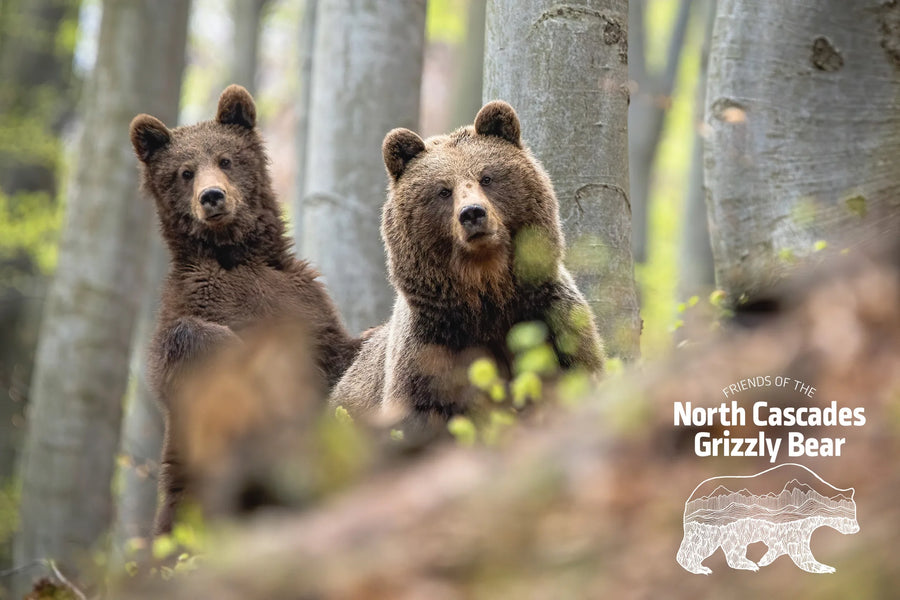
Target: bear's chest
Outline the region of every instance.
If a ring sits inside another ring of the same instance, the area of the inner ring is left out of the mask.
[[[443,345],[455,353],[474,348],[485,348],[499,359],[508,354],[506,347],[507,336],[512,326],[523,321],[543,320],[553,304],[551,298],[529,299],[518,298],[507,304],[499,305],[490,301],[485,301],[477,308],[464,305],[447,306],[442,309],[429,308],[420,312],[414,326],[415,336],[424,343]]]
[[[183,273],[179,280],[181,295],[185,300],[185,312],[201,318],[237,329],[262,319],[291,313],[297,294],[294,284],[286,272],[260,265],[239,266],[231,269],[225,269],[217,265],[205,265]]]

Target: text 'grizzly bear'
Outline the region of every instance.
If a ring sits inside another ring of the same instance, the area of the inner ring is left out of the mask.
[[[150,380],[167,412],[166,436],[159,479],[163,498],[157,517],[156,533],[170,531],[176,508],[189,483],[177,430],[178,407],[174,401],[185,371],[220,346],[240,341],[241,332],[273,320],[287,320],[302,327],[310,341],[313,361],[326,385],[331,388],[354,359],[360,343],[347,334],[332,302],[313,268],[293,256],[271,185],[263,142],[256,129],[256,107],[247,90],[232,84],[221,95],[215,120],[169,130],[160,120],[148,115],[139,115],[131,122],[131,139],[136,153],[143,165],[143,188],[155,198],[162,234],[170,251],[171,265],[162,294],[157,326],[148,354]]]
[[[407,432],[438,431],[451,416],[476,412],[477,394],[467,382],[466,367],[477,357],[490,357],[508,379],[512,359],[505,341],[512,325],[526,321],[545,321],[560,367],[596,372],[602,368],[603,354],[590,309],[562,263],[564,245],[556,199],[549,177],[520,139],[520,123],[512,106],[496,100],[481,108],[473,125],[425,140],[407,128],[389,131],[383,143],[383,155],[389,178],[389,194],[382,213],[382,234],[386,247],[390,280],[398,293],[391,318],[365,341],[357,359],[335,388],[331,401],[381,424],[398,425]]]

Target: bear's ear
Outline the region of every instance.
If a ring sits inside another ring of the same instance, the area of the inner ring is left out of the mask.
[[[226,124],[236,124],[251,129],[255,127],[256,119],[256,110],[254,100],[248,91],[240,85],[232,84],[227,87],[220,96],[216,118],[219,123]]]
[[[136,155],[142,162],[147,163],[157,151],[166,146],[171,140],[171,134],[167,127],[158,119],[146,114],[140,114],[133,119],[130,126],[130,136]]]
[[[483,106],[476,116],[475,123],[475,132],[480,135],[491,135],[499,137],[513,143],[516,147],[521,147],[520,130],[520,123],[516,112],[507,102],[496,100]]]
[[[410,130],[403,128],[397,128],[390,131],[385,137],[382,148],[384,162],[389,175],[395,180],[401,176],[410,160],[425,150],[425,144],[421,137]]]

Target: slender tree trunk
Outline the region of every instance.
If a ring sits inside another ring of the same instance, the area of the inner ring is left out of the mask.
[[[21,228],[20,215],[54,214],[57,206],[57,181],[62,130],[71,116],[75,84],[72,67],[74,44],[60,43],[61,32],[71,29],[77,20],[79,1],[73,0],[0,0],[0,223]],[[27,247],[0,234],[0,268],[4,276],[0,284],[0,397],[0,490],[14,470],[15,459],[22,442],[22,429],[13,425],[21,420],[33,363],[41,305],[46,289],[46,279],[33,247]],[[4,543],[0,540],[0,569],[9,557]]]
[[[482,105],[483,74],[486,8],[487,0],[468,0],[466,24],[466,35],[461,52],[461,58],[457,68],[456,83],[453,98],[452,127],[459,127],[471,124]]]
[[[177,97],[177,83],[161,75],[170,52],[180,61],[186,27],[187,0],[147,0],[124,2],[109,0],[104,1],[97,63],[82,105],[84,120],[76,167],[67,187],[67,211],[56,277],[48,294],[34,372],[28,436],[22,463],[21,530],[15,545],[17,565],[44,558],[56,560],[62,571],[72,577],[109,525],[112,511],[110,485],[119,436],[133,330],[140,304],[147,247],[146,241],[153,219],[151,203],[138,197],[137,168],[128,140],[128,122],[137,112],[159,110],[153,99]],[[20,592],[28,583],[32,572],[27,572],[15,582]],[[158,49],[159,54],[145,52],[147,48]]]
[[[710,130],[705,158],[709,216],[717,283],[734,300],[776,281],[793,259],[810,253],[818,240],[832,241],[867,227],[876,231],[900,205],[900,171],[896,163],[900,147],[900,2],[879,0],[822,0],[816,3],[767,0],[720,0],[711,44],[706,120]]]
[[[111,540],[110,564],[113,569],[120,568],[129,557],[126,551],[129,540],[140,538],[149,541],[156,509],[158,466],[164,429],[163,418],[154,393],[150,389],[147,379],[146,348],[155,324],[159,294],[168,264],[168,255],[157,228],[153,225],[146,254],[146,269],[138,321],[132,343],[131,380],[134,386],[125,407],[120,454],[123,459],[120,474],[121,487],[116,502],[116,511]],[[163,88],[147,98],[145,111],[168,123],[177,122],[185,60],[190,1],[171,1],[160,3],[154,15],[154,29],[167,53],[157,57],[147,57],[151,62],[144,67],[146,75]]]
[[[417,128],[424,38],[425,0],[374,3],[361,0],[320,0],[318,8],[309,132],[308,138],[316,144],[308,152],[303,212],[302,253],[325,275],[326,282],[350,330],[355,333],[384,321],[390,313],[394,295],[387,282],[383,244],[379,235],[380,209],[385,197],[386,177],[380,150],[384,135],[394,127]]]
[[[299,89],[295,110],[297,123],[296,128],[296,180],[292,210],[294,237],[297,248],[302,246],[304,188],[306,181],[306,170],[310,106],[311,98],[313,61],[315,42],[316,19],[318,0],[304,0],[299,27]]]
[[[627,359],[638,357],[640,325],[634,282],[631,249],[631,217],[628,195],[627,126],[627,0],[591,0],[563,5],[546,0],[524,3],[512,0],[494,0],[488,5],[484,78],[484,100],[498,98],[511,102],[522,120],[523,138],[550,173],[560,202],[561,215],[570,250],[567,262],[594,312],[609,354]]]
[[[234,32],[230,75],[232,80],[227,83],[236,83],[242,85],[252,93],[255,93],[256,78],[258,62],[259,38],[262,14],[268,0],[231,0],[231,12]]]
[[[697,4],[704,22],[704,40],[700,55],[700,72],[695,90],[695,129],[688,186],[686,194],[680,253],[679,284],[679,295],[683,298],[707,291],[714,286],[714,268],[710,241],[703,173],[703,121],[705,104],[709,47],[715,10],[715,0],[700,0]]]
[[[633,229],[631,242],[636,262],[645,262],[647,258],[647,237],[652,168],[654,164],[666,114],[669,108],[689,22],[692,0],[681,0],[671,31],[665,65],[658,73],[649,71],[645,55],[645,31],[644,8],[647,0],[630,0],[629,5],[629,30],[633,33],[629,45],[629,75],[634,86],[628,112],[630,185]]]

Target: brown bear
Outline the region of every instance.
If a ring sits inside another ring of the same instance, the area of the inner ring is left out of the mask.
[[[465,378],[465,369],[478,355],[491,358],[508,378],[512,359],[505,340],[512,326],[523,321],[545,321],[561,368],[578,367],[594,374],[602,369],[603,353],[591,312],[562,262],[564,245],[556,198],[548,175],[522,142],[517,114],[506,102],[494,101],[480,109],[473,126],[424,140],[414,132],[402,128],[390,131],[383,142],[383,156],[389,179],[388,197],[382,212],[382,236],[386,246],[390,279],[397,292],[392,317],[364,342],[359,355],[333,391],[331,402],[382,424],[401,427],[415,436],[429,436],[454,415],[473,412],[477,396]]]
[[[256,126],[256,107],[250,94],[244,88],[232,84],[220,95],[216,119],[170,130],[160,120],[145,114],[136,116],[130,126],[131,140],[143,168],[143,187],[155,200],[162,233],[170,252],[171,266],[163,288],[156,330],[149,348],[149,379],[167,413],[167,431],[161,464],[160,483],[163,499],[155,521],[157,534],[171,530],[174,512],[188,484],[178,440],[171,426],[173,403],[183,372],[223,344],[239,342],[241,332],[272,319],[288,319],[301,324],[309,337],[313,362],[330,389],[352,362],[361,342],[346,333],[336,309],[316,271],[293,255],[271,184],[267,156]]]

